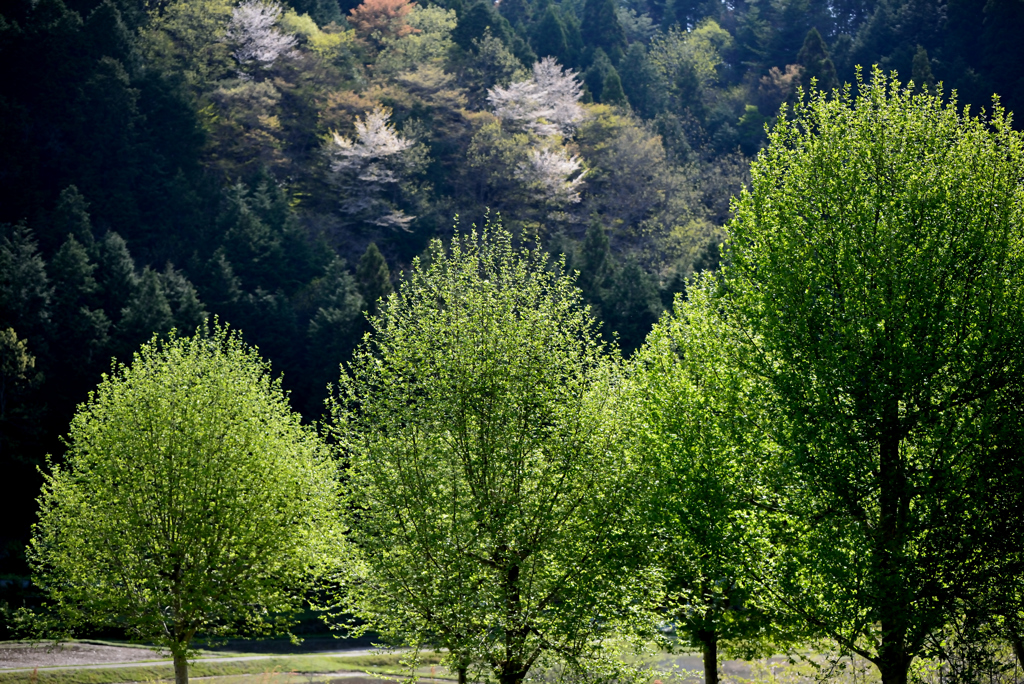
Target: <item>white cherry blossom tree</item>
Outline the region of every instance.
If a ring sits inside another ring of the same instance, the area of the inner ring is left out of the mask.
[[[370,223],[384,227],[407,229],[408,224],[415,218],[406,214],[385,199],[386,195],[397,187],[407,170],[408,162],[405,153],[413,147],[414,142],[401,136],[390,122],[391,110],[382,106],[377,106],[362,118],[356,117],[354,138],[334,133],[327,151],[334,182],[344,191],[343,212],[353,217],[362,217]]]
[[[232,54],[241,67],[261,67],[271,65],[279,58],[288,54],[297,42],[296,37],[282,31],[275,26],[282,13],[280,4],[263,0],[245,0],[233,10],[225,38],[235,46]]]

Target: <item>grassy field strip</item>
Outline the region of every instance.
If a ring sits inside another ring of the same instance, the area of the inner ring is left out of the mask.
[[[319,673],[329,673],[336,678],[345,675],[356,678],[366,673],[381,675],[394,675],[398,678],[409,675],[409,670],[398,663],[399,655],[337,656],[317,654],[284,656],[276,655],[255,655],[220,658],[199,658],[190,667],[190,678],[211,677],[223,677],[235,675],[263,675]],[[0,684],[31,682],[35,684],[120,684],[126,682],[152,682],[173,679],[173,667],[170,661],[157,662],[25,669],[0,671]],[[430,662],[417,669],[417,673],[423,676],[445,679],[443,669],[435,667],[431,672]]]

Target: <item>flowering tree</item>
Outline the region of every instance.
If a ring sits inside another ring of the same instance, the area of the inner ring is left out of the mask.
[[[534,65],[532,79],[513,83],[507,87],[496,86],[488,92],[488,101],[494,109],[494,113],[501,120],[543,136],[568,135],[574,131],[576,124],[584,119],[584,111],[579,102],[583,89],[572,70],[565,71],[553,57],[545,57]]]
[[[527,183],[531,189],[540,193],[547,202],[560,205],[580,202],[579,190],[583,183],[586,172],[578,155],[572,155],[563,147],[532,148],[529,152],[527,161],[520,164],[517,176]]]
[[[296,37],[281,31],[274,27],[282,13],[281,5],[263,0],[246,0],[233,10],[226,34],[227,40],[237,46],[232,54],[241,66],[268,66],[287,53],[296,45]]]
[[[389,190],[396,188],[409,164],[405,153],[413,146],[413,142],[400,136],[390,123],[391,109],[379,105],[362,118],[356,117],[354,138],[334,133],[328,151],[335,183],[345,191],[345,199],[342,206],[343,212],[354,217],[362,217],[368,222],[378,226],[405,229],[414,217],[407,215],[384,198]]]
[[[582,88],[573,71],[563,69],[553,57],[545,57],[534,65],[531,79],[512,83],[508,87],[495,86],[487,94],[494,113],[506,127],[531,134],[531,144],[525,155],[526,159],[515,165],[515,177],[525,185],[529,195],[542,197],[547,204],[562,205],[580,201],[579,191],[586,173],[578,156],[570,153],[564,146],[562,138],[573,133],[577,124],[584,119],[585,113],[579,102],[582,94]]]

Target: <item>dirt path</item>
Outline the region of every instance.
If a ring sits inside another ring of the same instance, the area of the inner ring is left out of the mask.
[[[88,642],[69,642],[61,644],[0,644],[0,672],[23,672],[65,669],[97,669],[133,667],[140,664],[155,665],[174,664],[166,653],[144,647],[118,646]],[[268,660],[284,657],[280,652],[254,655],[202,655],[196,661],[209,662],[234,662]],[[315,656],[358,656],[367,655],[377,652],[367,649],[344,649],[332,651],[316,651]]]

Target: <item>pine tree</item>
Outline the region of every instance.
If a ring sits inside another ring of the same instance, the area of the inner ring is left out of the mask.
[[[591,65],[583,76],[583,81],[591,97],[594,102],[603,102],[602,96],[605,84],[614,68],[611,62],[602,48],[597,48],[594,52]],[[621,93],[621,81],[618,86]]]
[[[162,284],[173,315],[174,327],[185,334],[194,331],[206,321],[208,314],[198,295],[194,286],[183,273],[175,269],[169,262],[161,276]]]
[[[310,399],[309,409],[314,413],[321,407],[324,396],[324,389],[328,384],[337,380],[339,365],[348,358],[359,341],[363,328],[361,315],[366,303],[359,291],[364,282],[357,282],[349,272],[343,260],[335,258],[326,268],[322,277],[313,282],[311,302],[315,310],[307,330],[307,359],[310,382],[306,392]],[[368,261],[365,253],[360,265]]]
[[[569,64],[569,48],[567,42],[565,25],[557,8],[549,4],[541,19],[535,26],[532,38],[532,46],[539,57],[554,56],[561,64]]]
[[[584,7],[581,26],[581,35],[588,51],[603,50],[613,63],[618,62],[627,46],[625,35],[618,19],[614,0],[586,0]]]
[[[115,232],[109,232],[94,246],[94,260],[98,266],[97,273],[98,290],[97,297],[101,307],[112,322],[116,325],[120,320],[123,311],[135,295],[138,284],[134,261],[123,238]]]
[[[147,266],[142,272],[136,293],[124,311],[116,332],[118,339],[117,349],[119,358],[128,359],[137,347],[151,337],[154,333],[161,334],[169,332],[174,326],[174,315],[167,297],[160,274]]]
[[[824,41],[816,28],[812,28],[808,32],[797,58],[799,63],[805,67],[802,76],[802,84],[805,91],[809,91],[813,78],[817,88],[822,91],[827,92],[839,87],[839,82],[834,65],[829,55]]]
[[[602,309],[606,295],[607,288],[614,274],[614,264],[611,259],[609,248],[609,240],[604,227],[595,217],[588,227],[578,258],[579,262],[577,284],[583,293],[584,299],[590,306],[597,320],[602,320]]]
[[[130,32],[123,21],[120,11],[111,0],[104,0],[91,11],[84,25],[84,29],[93,58],[98,60],[103,57],[108,57],[118,61],[130,76],[136,75],[140,65],[140,57],[136,49]]]
[[[47,361],[52,373],[59,381],[48,385],[47,393],[58,415],[63,415],[86,398],[88,391],[96,382],[109,359],[109,336],[110,322],[103,310],[93,306],[99,286],[94,277],[96,266],[90,261],[87,250],[70,234],[67,239],[51,260],[48,268],[54,288],[54,296],[52,302],[52,331],[50,337],[50,349],[52,357]]]
[[[621,351],[627,356],[640,346],[661,314],[662,308],[658,288],[652,276],[643,269],[634,257],[630,256],[615,275],[608,293],[604,309],[606,325],[618,335]]]
[[[605,76],[600,99],[601,103],[624,106],[627,102],[624,92],[620,76],[613,66],[606,72]]]
[[[617,69],[619,73],[623,90],[634,111],[644,119],[654,119],[661,107],[662,93],[665,89],[660,87],[658,74],[651,64],[643,44],[638,42],[631,45],[624,58]]]
[[[87,249],[92,249],[95,242],[92,230],[92,224],[88,209],[89,205],[76,186],[70,185],[60,193],[56,208],[50,222],[50,228],[49,233],[52,238],[65,238],[69,235],[73,235],[77,241]]]
[[[507,21],[495,10],[491,2],[483,0],[475,0],[464,9],[459,15],[456,27],[452,32],[452,38],[459,47],[468,52],[474,51],[474,41],[482,41],[488,32],[503,43],[508,48],[512,41],[511,31]]]
[[[0,321],[16,330],[21,338],[28,339],[38,353],[44,341],[44,335],[50,319],[50,307],[53,290],[49,282],[44,261],[39,253],[33,232],[27,225],[21,223],[16,225],[0,224]]]
[[[375,243],[370,243],[360,260],[356,272],[356,281],[366,309],[371,315],[376,315],[378,311],[378,302],[389,295],[392,291],[392,285],[390,279],[390,273],[386,261]]]
[[[530,24],[532,17],[531,7],[527,0],[502,0],[498,5],[498,11],[513,27],[520,26],[526,26]]]
[[[912,63],[912,79],[916,87],[926,92],[933,92],[935,88],[935,80],[931,68],[930,61],[927,50],[919,44]]]

